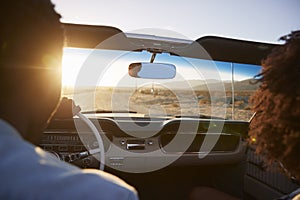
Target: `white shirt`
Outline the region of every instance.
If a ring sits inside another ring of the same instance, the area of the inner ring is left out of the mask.
[[[52,199],[65,199],[78,200],[76,199],[93,200],[95,199],[100,200],[137,200],[138,198],[135,189],[116,177],[112,175],[99,170],[87,169],[83,170],[64,162],[60,161],[41,149],[24,140],[15,129],[6,122],[0,119],[0,195],[0,199],[20,199],[24,200],[39,199],[45,200]]]

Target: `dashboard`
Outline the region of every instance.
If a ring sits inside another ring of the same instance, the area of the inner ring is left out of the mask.
[[[244,141],[247,136],[248,126],[248,122],[212,119],[174,118],[168,119],[158,118],[152,119],[143,117],[141,118],[136,117],[100,118],[95,117],[90,119],[97,128],[103,141],[105,153],[105,166],[127,172],[144,172],[153,171],[171,165],[191,166],[195,165],[230,164],[237,163],[245,158],[245,154],[246,146]],[[92,132],[80,119],[76,117],[72,119],[54,119],[44,132],[39,146],[60,159],[78,166],[82,168],[99,168],[99,159],[100,153],[88,154],[89,151],[99,148],[98,143]]]

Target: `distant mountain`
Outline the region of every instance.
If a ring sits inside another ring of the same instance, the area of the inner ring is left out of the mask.
[[[192,80],[167,82],[160,84],[162,85],[156,84],[154,84],[154,88],[159,89],[159,88],[163,89],[165,87],[176,90],[184,90],[190,87],[194,90],[201,91],[208,91],[207,84],[209,84],[210,88],[219,87],[221,82],[224,86],[224,87],[226,91],[228,91],[232,90],[232,85],[231,81],[229,81],[219,82],[221,81],[213,79],[209,79],[205,81],[203,80]],[[253,79],[245,79],[247,80],[239,81],[235,81],[234,83],[234,87],[235,91],[251,91],[256,90],[259,86],[259,84],[253,84],[251,83],[256,81]],[[76,93],[94,92],[95,88],[96,87],[84,87],[80,88],[76,88]],[[69,88],[65,87],[63,90],[65,95],[73,94],[74,92],[74,88]],[[117,90],[132,90],[135,88],[133,87],[118,87]],[[113,90],[113,87],[97,87],[97,90]],[[152,88],[152,84],[147,84],[149,85],[144,85],[143,88]]]
[[[254,79],[246,79],[248,80],[239,81],[234,83],[234,88],[236,91],[249,90],[254,90],[258,89],[260,84],[255,82],[257,81]],[[257,84],[254,84],[255,83]]]
[[[189,88],[188,84],[195,90],[203,91],[208,90],[207,85],[208,83],[210,88],[219,87],[220,85],[220,80],[210,79],[205,81],[203,80],[190,80],[184,81],[170,82],[164,83],[164,85],[172,89],[186,89],[188,86]],[[235,81],[234,84],[234,88],[236,91],[249,90],[255,90],[258,88],[259,84],[253,84],[252,82],[256,81],[252,79],[245,79],[247,80],[239,81]],[[221,83],[224,84],[224,87],[227,91],[232,89],[232,85],[231,81],[225,81]]]
[[[221,81],[213,79],[209,79],[205,81],[203,80],[193,80],[179,81],[167,82],[162,85],[164,85],[172,89],[187,89],[185,88],[189,87],[196,89],[195,88],[201,87],[204,89],[202,90],[207,90],[206,85],[209,84],[216,84],[220,82]]]

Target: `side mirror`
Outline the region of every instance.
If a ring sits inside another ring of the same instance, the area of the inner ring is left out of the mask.
[[[132,63],[130,64],[128,69],[128,73],[131,77],[149,79],[171,79],[175,77],[176,73],[176,68],[175,66],[171,64],[161,63],[149,63],[143,62],[145,63]]]

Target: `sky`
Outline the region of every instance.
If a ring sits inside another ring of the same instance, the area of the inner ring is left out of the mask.
[[[213,80],[232,81],[232,74],[231,63],[226,62],[203,60],[192,58],[188,58],[176,56],[171,56],[168,54],[158,54],[155,59],[155,63],[166,63],[174,65],[176,68],[176,76],[172,79],[158,80],[133,78],[128,75],[128,66],[133,62],[147,62],[150,60],[151,54],[147,52],[131,52],[108,50],[78,49],[80,48],[64,48],[63,64],[62,83],[66,86],[96,86],[109,86],[136,87],[136,84],[141,85],[154,82],[159,84],[163,84],[167,82],[179,83],[188,80],[199,80],[199,85],[201,80]],[[260,66],[241,64],[234,63],[235,73],[234,77],[235,81],[240,81],[251,78],[259,73],[261,69]],[[172,85],[172,87],[183,87],[187,84],[183,83],[183,85]]]
[[[114,26],[120,29],[124,32],[134,32],[141,29],[165,29],[173,31],[175,35],[179,35],[183,38],[194,40],[206,35],[224,36],[233,38],[251,40],[274,43],[278,43],[278,38],[294,30],[300,29],[300,0],[225,0],[227,1],[218,0],[127,0],[51,0],[56,6],[56,11],[62,15],[62,21],[72,23],[102,25]],[[164,36],[163,33],[158,33]]]

